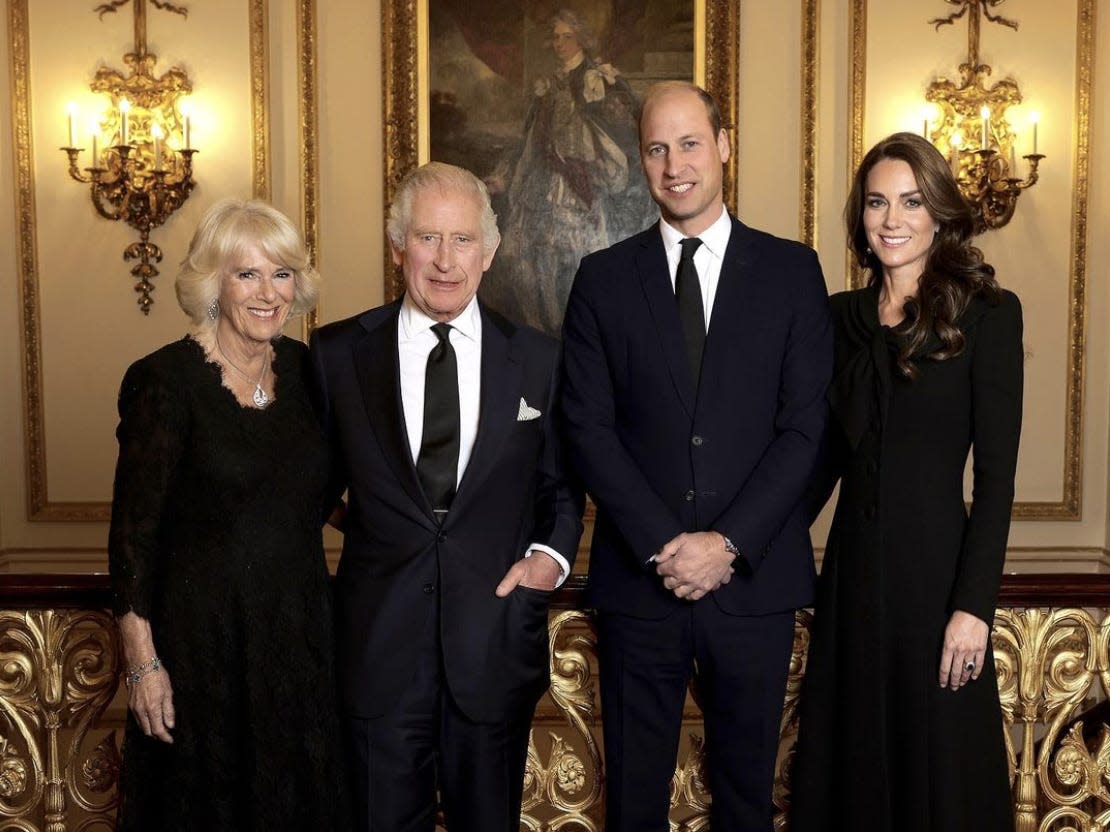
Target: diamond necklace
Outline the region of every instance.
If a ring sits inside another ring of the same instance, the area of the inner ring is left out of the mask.
[[[218,335],[215,335],[215,341],[218,352],[229,366],[237,372],[249,383],[253,383],[255,387],[252,397],[253,402],[257,408],[265,408],[270,402],[270,398],[262,387],[262,382],[265,378],[269,367],[269,360],[265,361],[260,376],[256,382],[252,382],[251,378],[241,369],[229,359],[222,349],[218,339]]]

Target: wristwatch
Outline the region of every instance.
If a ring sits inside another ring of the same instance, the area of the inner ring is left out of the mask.
[[[726,536],[722,534],[725,550],[736,558],[739,558],[741,554],[739,548]]]

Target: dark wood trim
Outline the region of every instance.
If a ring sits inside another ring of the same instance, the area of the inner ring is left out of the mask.
[[[1021,574],[1003,576],[998,601],[998,607],[1067,607],[1110,606],[1110,574]]]
[[[31,574],[9,573],[0,575],[0,605],[6,608],[108,608],[112,605],[109,576],[103,573],[85,574]]]
[[[31,574],[9,573],[0,575],[0,605],[9,608],[77,607],[94,608],[107,608],[111,605],[110,582],[107,574]],[[1110,607],[1110,574],[1023,574],[1003,576],[998,603],[999,607]],[[571,609],[584,607],[586,576],[574,575],[553,595],[552,606],[558,609]]]

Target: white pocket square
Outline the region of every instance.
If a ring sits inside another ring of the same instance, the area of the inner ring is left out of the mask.
[[[520,400],[517,421],[528,421],[537,419],[542,415],[540,410],[530,407],[527,403],[523,396]]]

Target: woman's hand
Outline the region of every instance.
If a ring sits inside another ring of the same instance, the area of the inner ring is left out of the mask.
[[[174,743],[171,732],[175,724],[172,687],[166,670],[162,668],[156,671],[148,673],[130,686],[128,704],[144,734],[170,744]]]
[[[988,624],[976,616],[961,610],[956,610],[951,616],[944,634],[943,649],[939,669],[939,683],[941,688],[947,687],[954,691],[970,681],[978,679],[986,660],[989,631]]]
[[[173,693],[168,674],[164,667],[153,670],[149,669],[149,665],[156,655],[149,621],[130,611],[117,619],[127,668],[136,668],[146,665],[139,680],[129,683],[128,705],[144,734],[172,744],[173,740],[170,731],[175,727],[175,716],[173,704]]]

